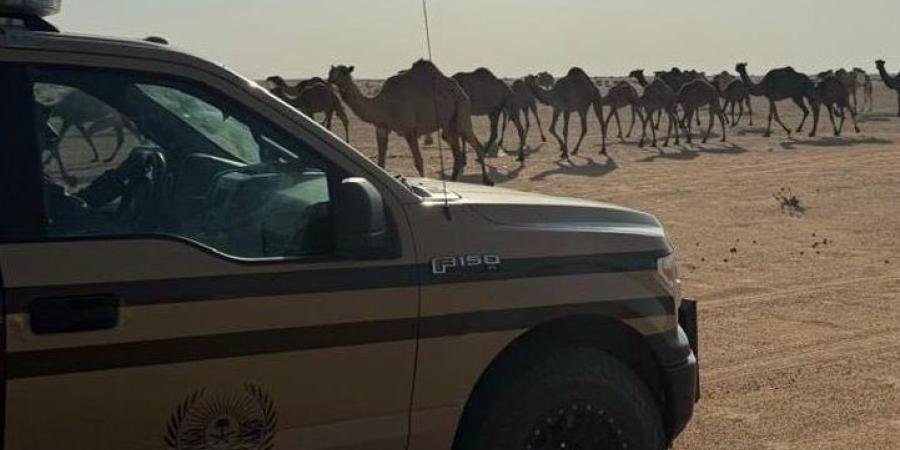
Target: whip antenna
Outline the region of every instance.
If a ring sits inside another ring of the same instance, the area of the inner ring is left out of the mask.
[[[431,81],[434,112],[434,116],[437,127],[437,135],[436,139],[439,155],[439,161],[443,193],[444,197],[444,212],[447,220],[451,220],[449,204],[449,200],[445,170],[445,164],[442,145],[442,132],[438,116],[438,106],[437,91],[434,76]],[[421,0],[422,5],[428,61],[433,63],[433,60],[427,4],[427,0]]]

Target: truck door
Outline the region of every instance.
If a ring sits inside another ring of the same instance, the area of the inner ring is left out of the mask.
[[[16,199],[5,207],[0,247],[6,350],[5,449],[334,449],[405,448],[414,361],[418,289],[412,248],[399,205],[385,193],[390,238],[377,254],[348,257],[336,250],[334,227],[337,183],[356,174],[322,150],[322,142],[276,125],[261,111],[242,106],[240,87],[201,81],[187,69],[175,77],[160,73],[35,64],[15,66],[15,83],[4,82],[5,92],[19,92],[17,103],[6,103],[6,117],[19,117],[14,139],[4,136],[0,164],[0,196]]]

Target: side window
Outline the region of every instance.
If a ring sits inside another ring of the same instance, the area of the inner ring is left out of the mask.
[[[301,141],[283,136],[252,114],[207,89],[183,82],[110,72],[39,68],[31,70],[34,90],[33,110],[36,136],[42,149],[47,238],[130,236],[161,234],[179,236],[238,258],[302,257],[332,253],[331,199],[332,185],[342,176]]]

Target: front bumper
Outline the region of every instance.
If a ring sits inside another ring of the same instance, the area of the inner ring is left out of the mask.
[[[663,415],[668,438],[673,441],[684,429],[692,417],[695,403],[700,399],[697,326],[697,310],[696,301],[684,298],[678,312],[679,325],[674,331],[653,336],[651,344],[662,369],[662,384],[664,399]]]

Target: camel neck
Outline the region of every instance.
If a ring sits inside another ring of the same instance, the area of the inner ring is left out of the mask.
[[[896,79],[889,74],[885,69],[884,65],[878,65],[878,70],[881,77],[884,83],[889,87],[893,87],[899,84]]]
[[[351,79],[337,85],[342,98],[358,117],[364,121],[369,123],[373,123],[377,122],[377,108],[375,104],[375,98],[365,96],[359,89],[356,83]]]
[[[643,87],[647,87],[649,83],[648,83],[646,78],[643,73],[638,73],[634,75],[639,84]]]
[[[550,91],[541,86],[537,84],[533,84],[533,90],[536,98],[542,103],[549,106],[554,106],[554,101]]]
[[[742,81],[747,87],[750,93],[757,96],[764,95],[763,91],[752,79],[747,73],[745,69],[738,70],[738,72]]]

